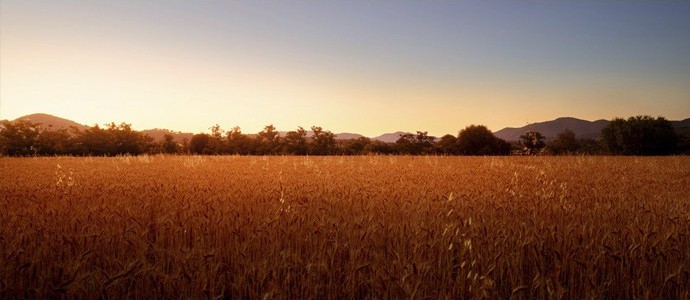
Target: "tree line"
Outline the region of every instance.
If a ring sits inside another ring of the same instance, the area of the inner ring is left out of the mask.
[[[130,124],[124,123],[119,124],[111,123],[102,127],[95,125],[84,130],[76,128],[53,130],[44,128],[39,124],[24,120],[0,122],[0,154],[8,156],[50,156],[55,155],[104,156],[154,154],[247,155],[366,155],[370,154],[397,155],[538,155],[543,154],[560,155],[564,154],[587,155],[605,154],[620,155],[653,155],[690,154],[690,130],[686,128],[676,131],[664,117],[635,116],[627,119],[616,118],[602,130],[599,139],[579,138],[571,130],[566,130],[548,143],[540,132],[526,132],[518,142],[510,143],[497,137],[484,125],[469,125],[456,135],[447,134],[439,138],[432,137],[425,131],[401,134],[396,142],[388,143],[363,137],[352,139],[336,139],[335,134],[318,126],[312,126],[309,132],[301,127],[281,135],[273,125],[266,125],[262,131],[255,134],[244,134],[238,126],[226,131],[218,125],[211,127],[209,133],[197,133],[188,140],[176,141],[171,133],[166,133],[162,141],[156,141],[149,136],[132,129]]]

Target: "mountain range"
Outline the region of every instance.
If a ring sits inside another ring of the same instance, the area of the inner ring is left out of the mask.
[[[520,139],[520,136],[529,131],[539,132],[546,137],[546,140],[556,138],[558,134],[568,129],[574,132],[578,137],[587,138],[595,138],[599,137],[601,130],[608,125],[609,121],[605,120],[588,121],[570,117],[562,117],[554,120],[543,122],[529,124],[525,126],[517,128],[508,127],[495,132],[494,134],[498,137],[507,141],[516,141]]]
[[[562,117],[554,120],[530,124],[519,128],[514,128],[510,127],[494,132],[496,136],[507,141],[518,141],[523,134],[529,131],[539,132],[544,135],[547,141],[554,139],[561,133],[568,129],[574,132],[577,137],[582,138],[591,138],[596,139],[600,136],[601,130],[609,124],[610,120],[604,120],[588,121],[570,117]],[[677,129],[690,127],[690,118],[678,121],[671,121],[672,126]]]
[[[517,141],[522,134],[529,131],[534,131],[539,132],[549,140],[556,138],[558,134],[568,129],[574,132],[578,137],[589,138],[595,138],[599,137],[601,131],[610,121],[604,120],[589,121],[570,117],[561,117],[554,120],[530,124],[519,128],[508,127],[494,132],[496,136],[507,141]],[[44,128],[59,129],[74,127],[81,130],[87,129],[88,126],[66,119],[47,114],[40,113],[24,116],[16,119],[13,121],[26,120],[35,123],[40,123]],[[166,129],[155,129],[142,130],[141,132],[150,136],[156,140],[161,141],[166,133],[173,135],[174,139],[180,142],[185,139],[191,139],[193,133],[171,131]],[[392,133],[387,133],[374,137],[370,139],[389,143],[394,142],[403,134],[408,133],[399,131]],[[690,118],[678,121],[671,121],[673,127],[677,129],[682,128],[690,128]],[[365,136],[355,133],[336,133],[336,139],[355,139]],[[279,134],[283,136],[288,132],[280,130]],[[307,135],[312,136],[310,130]]]

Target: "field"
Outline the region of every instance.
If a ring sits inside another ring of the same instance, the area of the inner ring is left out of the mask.
[[[426,157],[380,156],[334,157],[145,156],[106,158],[0,158],[0,298],[262,298],[319,299],[354,298],[551,298],[690,298],[690,157]]]

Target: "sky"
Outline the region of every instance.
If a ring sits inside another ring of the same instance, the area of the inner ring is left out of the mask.
[[[245,133],[254,133],[271,123],[281,131],[317,125],[334,132],[354,132],[370,136],[397,131],[427,131],[433,135],[454,134],[471,124],[484,124],[494,131],[567,116],[593,120],[646,114],[676,120],[690,118],[690,1],[411,1],[405,0],[353,1],[222,1],[202,0],[46,1],[0,0],[0,119],[12,119],[32,113],[49,113],[88,125],[127,122],[137,129],[163,128],[191,132],[206,132],[216,123],[226,130],[238,125]]]

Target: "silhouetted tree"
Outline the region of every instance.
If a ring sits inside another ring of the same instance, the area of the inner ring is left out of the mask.
[[[471,125],[459,132],[457,140],[458,145],[457,148],[459,154],[468,155],[505,155],[510,153],[510,145],[503,140],[497,137],[486,127],[482,125]]]
[[[37,154],[38,150],[37,145],[40,132],[40,124],[35,123],[25,120],[19,120],[14,122],[4,121],[0,124],[0,148],[5,155],[14,156],[24,156]]]
[[[431,136],[429,136],[427,131],[421,132],[423,131],[417,131],[417,133],[415,137],[415,142],[417,154],[428,154],[433,152],[434,147],[435,137]]]
[[[283,153],[288,154],[300,155],[304,155],[308,154],[308,143],[306,138],[307,134],[306,130],[300,126],[296,131],[288,131],[283,139]]]
[[[411,133],[403,133],[405,134],[400,134],[399,138],[396,140],[395,145],[396,148],[398,153],[403,154],[413,154],[411,155],[417,154],[415,142],[415,136]]]
[[[162,149],[163,153],[170,154],[175,154],[179,152],[180,150],[180,146],[174,141],[174,137],[173,135],[169,133],[165,133],[164,135],[164,139],[162,143]]]
[[[108,133],[97,124],[82,131],[78,130],[74,132],[75,136],[74,153],[78,155],[87,155],[102,156],[110,154],[112,150],[111,147],[112,142]]]
[[[636,116],[626,119],[616,118],[609,123],[601,132],[601,140],[606,150],[611,154],[634,155],[664,155],[671,154],[675,151],[678,138],[672,126],[671,122],[662,117],[654,118],[647,116]]]
[[[528,131],[528,132],[520,136],[520,144],[522,147],[523,153],[529,155],[536,155],[540,153],[544,149],[546,145],[544,141],[545,137],[539,132],[532,131]]]
[[[578,140],[578,153],[587,155],[600,154],[602,151],[600,144],[597,140],[590,138],[581,138],[579,139]]]
[[[395,143],[387,143],[377,140],[371,140],[369,144],[367,144],[364,148],[364,152],[367,154],[392,154],[396,153]]]
[[[548,147],[551,152],[556,155],[563,154],[575,154],[579,149],[579,144],[574,132],[568,129],[565,130],[565,131],[559,134],[556,139],[549,143]]]
[[[189,154],[190,152],[189,139],[187,138],[183,138],[182,144],[181,147],[181,151],[186,154]]]
[[[360,137],[355,139],[349,139],[341,141],[340,144],[341,154],[348,155],[359,155],[366,154],[366,148],[371,142],[370,138],[364,137]]]
[[[317,155],[331,155],[336,153],[337,145],[335,140],[335,136],[332,132],[328,131],[324,131],[321,127],[315,126],[311,127],[313,133],[312,137],[311,149],[310,154]]]
[[[226,138],[228,146],[228,152],[232,154],[244,155],[253,154],[253,141],[246,135],[242,133],[240,127],[236,126],[231,130],[226,133]]]
[[[106,155],[121,155],[125,154],[136,155],[142,154],[147,152],[148,148],[152,143],[153,139],[139,132],[132,130],[131,125],[126,123],[121,123],[119,126],[114,123],[110,123],[105,131],[102,131],[101,134],[105,134],[105,140],[107,141],[106,148]]]
[[[204,154],[213,154],[211,155],[225,154],[229,152],[223,136],[224,132],[218,124],[216,124],[210,128],[211,130],[211,135],[209,136],[209,140],[207,145],[204,150]]]
[[[210,139],[210,135],[203,133],[199,133],[201,134],[197,134],[193,135],[189,143],[190,151],[191,153],[196,154],[203,154],[205,149],[208,144]]]
[[[448,155],[454,155],[458,154],[458,150],[457,139],[456,137],[450,134],[445,134],[447,135],[442,136],[436,144],[437,152],[441,154]]]
[[[433,151],[434,142],[435,138],[428,135],[428,132],[417,131],[416,135],[411,133],[401,134],[399,138],[396,142],[396,147],[399,153],[404,154],[416,155],[423,154],[427,154]]]
[[[37,142],[37,146],[38,150],[37,154],[42,155],[62,155],[71,154],[73,142],[70,135],[66,129],[61,129],[57,130],[45,130],[41,131],[38,137]]]
[[[679,153],[686,154],[690,154],[690,127],[683,127],[676,129],[677,138],[678,138],[676,145],[678,154]]]
[[[279,149],[280,144],[280,138],[279,133],[273,125],[266,125],[262,131],[258,133],[256,137],[257,143],[257,154],[262,155],[272,155],[277,154]]]

